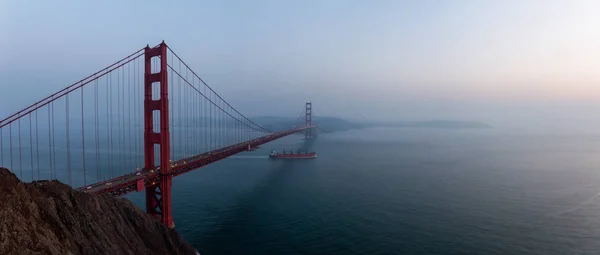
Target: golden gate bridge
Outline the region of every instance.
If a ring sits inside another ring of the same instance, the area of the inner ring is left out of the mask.
[[[174,227],[171,208],[171,188],[172,178],[277,139],[297,133],[304,133],[306,139],[313,138],[312,104],[308,101],[294,126],[286,130],[270,130],[249,119],[228,103],[208,85],[164,42],[154,47],[146,46],[101,70],[58,91],[1,120],[0,125],[0,166],[8,167],[24,181],[59,180],[76,188],[82,192],[120,196],[133,192],[146,191],[146,211],[168,226]]]

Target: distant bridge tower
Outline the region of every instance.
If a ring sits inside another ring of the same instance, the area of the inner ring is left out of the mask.
[[[306,102],[305,119],[305,126],[308,127],[312,126],[312,103],[310,102]],[[313,128],[307,128],[305,132],[305,139],[311,139],[313,138],[312,129]]]

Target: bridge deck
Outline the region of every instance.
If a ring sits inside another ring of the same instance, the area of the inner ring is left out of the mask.
[[[170,174],[174,177],[199,168],[236,154],[247,150],[248,146],[255,147],[269,142],[295,133],[300,132],[313,127],[301,127],[295,129],[274,133],[248,141],[232,145],[208,152],[172,162]],[[124,195],[138,190],[145,187],[153,185],[160,182],[161,169],[158,167],[154,169],[142,169],[141,171],[132,173],[89,185],[84,187],[77,188],[76,190],[88,193],[93,193],[97,194],[106,193],[116,196]]]

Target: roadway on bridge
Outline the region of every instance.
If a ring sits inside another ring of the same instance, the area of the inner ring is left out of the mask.
[[[285,131],[274,133],[258,138],[253,139],[248,141],[232,145],[194,156],[171,162],[171,174],[175,175],[182,174],[172,170],[189,168],[188,164],[195,165],[199,162],[207,162],[194,168],[199,168],[207,164],[217,161],[247,150],[249,146],[251,149],[274,140],[294,133],[303,131],[304,129],[313,127],[300,127],[289,131]],[[160,166],[153,169],[145,169],[104,181],[78,188],[77,190],[89,193],[104,193],[119,190],[115,195],[121,195],[136,191],[134,184],[140,181],[150,182],[142,184],[145,186],[154,185],[153,179],[161,175]]]

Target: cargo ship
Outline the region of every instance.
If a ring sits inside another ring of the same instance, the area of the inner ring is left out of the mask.
[[[283,152],[279,153],[274,150],[273,149],[269,155],[270,158],[275,159],[312,159],[317,157],[316,152],[312,152],[296,153],[290,150],[290,151],[283,150]]]

